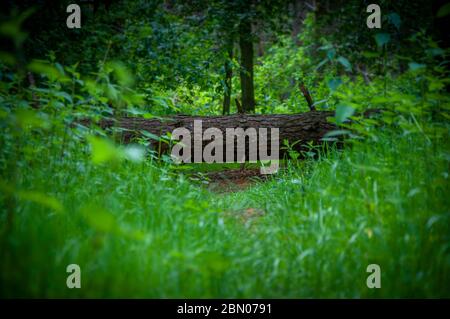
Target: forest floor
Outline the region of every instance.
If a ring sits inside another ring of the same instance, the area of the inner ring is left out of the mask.
[[[218,193],[227,192],[240,191],[266,180],[269,176],[261,174],[259,168],[244,168],[242,169],[229,169],[221,170],[214,172],[210,172],[206,173],[206,180],[208,183],[208,189]]]

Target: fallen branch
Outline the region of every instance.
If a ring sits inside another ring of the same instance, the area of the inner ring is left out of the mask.
[[[316,145],[323,143],[322,138],[329,132],[338,128],[328,119],[334,117],[334,111],[311,111],[306,113],[294,114],[276,114],[270,115],[238,114],[223,116],[196,116],[178,115],[165,118],[158,118],[148,119],[129,117],[122,118],[118,121],[104,120],[98,124],[103,128],[121,128],[120,141],[126,143],[135,142],[137,138],[143,137],[142,131],[146,131],[156,136],[164,136],[178,128],[185,128],[191,136],[191,144],[202,142],[202,148],[214,139],[203,139],[204,134],[207,129],[214,128],[218,129],[225,138],[227,129],[243,129],[245,133],[249,129],[255,129],[257,135],[263,129],[267,129],[267,152],[271,152],[272,131],[278,128],[279,138],[280,159],[285,153],[283,147],[285,141],[294,146],[293,150],[300,151],[304,150],[305,144],[311,142]],[[156,141],[151,141],[155,148],[163,153],[168,151],[169,145]],[[363,113],[367,116],[378,113],[380,110],[369,110]],[[201,128],[194,132],[194,123],[201,123]],[[246,153],[248,156],[248,137],[246,143]],[[258,142],[257,147],[258,155],[260,146]]]
[[[299,86],[300,89],[304,97],[307,102],[308,106],[310,110],[311,111],[315,111],[316,109],[314,105],[314,103],[309,91],[306,87],[302,81]]]

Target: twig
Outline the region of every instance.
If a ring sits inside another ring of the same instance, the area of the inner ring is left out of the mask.
[[[310,111],[315,111],[316,109],[314,105],[314,103],[309,91],[306,87],[302,81],[299,86],[300,89],[304,97],[305,98],[310,109]]]

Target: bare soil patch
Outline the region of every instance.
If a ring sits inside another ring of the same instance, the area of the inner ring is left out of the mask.
[[[247,188],[260,181],[266,180],[268,176],[261,174],[259,169],[255,169],[229,169],[225,170],[206,173],[205,176],[208,183],[208,189],[217,192],[221,193],[239,191],[243,190]]]

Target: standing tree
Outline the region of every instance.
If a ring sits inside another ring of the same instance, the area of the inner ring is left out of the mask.
[[[282,19],[288,5],[286,2],[279,0],[270,1],[266,0],[252,0],[248,1],[234,0],[220,0],[218,1],[227,3],[228,14],[226,16],[226,21],[222,20],[227,27],[229,34],[236,34],[239,39],[240,59],[240,78],[242,102],[242,112],[247,113],[251,113],[255,112],[256,103],[255,101],[253,72],[254,60],[254,52],[255,32],[253,32],[253,25],[257,24],[261,29],[268,28],[274,28],[276,21]]]
[[[254,87],[253,78],[253,59],[254,55],[252,33],[251,4],[246,3],[243,7],[244,11],[239,25],[239,36],[240,58],[240,62],[241,66],[240,71],[240,75],[242,98],[242,105],[244,113],[255,112],[255,106]]]

